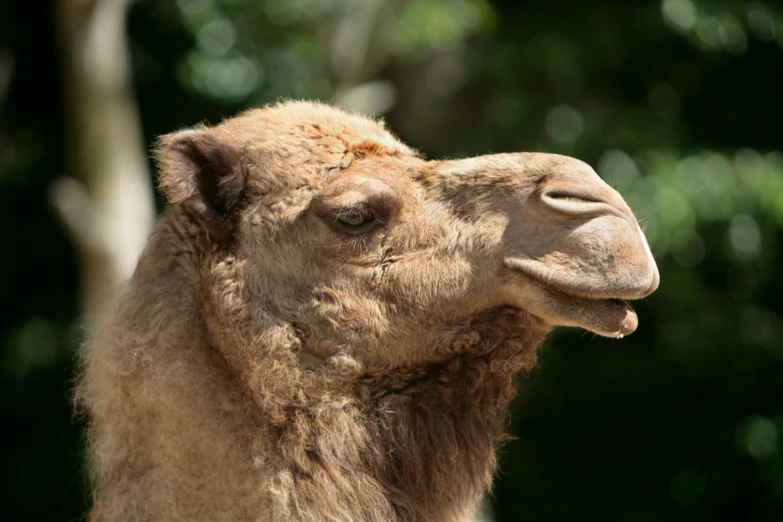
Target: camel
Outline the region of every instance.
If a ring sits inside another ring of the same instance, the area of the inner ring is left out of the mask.
[[[289,101],[242,113],[213,127],[199,126],[162,137],[156,149],[160,186],[168,201],[132,276],[83,349],[76,401],[88,418],[88,438],[93,487],[92,521],[470,521],[491,484],[508,404],[515,392],[515,375],[535,366],[537,349],[555,325],[573,326],[616,339],[634,332],[638,319],[627,301],[648,296],[658,285],[660,275],[643,234],[625,201],[585,163],[568,157],[539,153],[497,154],[458,160],[427,160],[387,131],[382,122],[317,103]]]

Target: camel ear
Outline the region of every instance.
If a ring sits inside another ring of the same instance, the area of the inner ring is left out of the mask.
[[[237,215],[245,197],[246,175],[241,164],[239,151],[230,144],[224,143],[205,127],[181,131],[160,137],[154,155],[158,166],[160,187],[170,203],[185,202],[198,214],[209,231],[220,238],[229,238],[234,231]]]

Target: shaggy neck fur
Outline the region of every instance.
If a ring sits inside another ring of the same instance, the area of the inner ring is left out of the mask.
[[[449,357],[437,364],[389,371],[367,368],[345,355],[332,356],[321,366],[311,370],[301,363],[306,354],[294,328],[260,311],[245,312],[240,262],[228,258],[202,265],[202,246],[208,243],[181,209],[165,214],[115,312],[107,319],[87,351],[77,398],[90,415],[90,443],[96,493],[91,520],[162,520],[435,521],[469,520],[490,483],[496,463],[494,449],[501,437],[506,408],[515,391],[515,373],[535,365],[535,350],[549,329],[532,316],[512,308],[495,309],[463,323],[445,326],[438,337]]]
[[[534,365],[534,349],[542,339],[539,328],[514,310],[502,308],[464,325],[463,331],[449,340],[465,351],[444,363],[388,374],[349,368],[327,370],[324,374],[301,373],[300,390],[309,390],[280,407],[286,412],[272,430],[282,466],[272,491],[286,490],[277,507],[293,519],[318,520],[467,520],[473,515],[482,495],[490,486],[495,464],[495,446],[501,437],[506,408],[515,391],[515,372]],[[344,391],[328,392],[327,381]],[[346,382],[353,370],[357,370],[357,378]]]

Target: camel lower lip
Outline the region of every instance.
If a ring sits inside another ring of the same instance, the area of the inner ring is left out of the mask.
[[[616,298],[608,299],[594,299],[567,294],[548,287],[549,293],[555,298],[557,306],[565,317],[572,318],[575,326],[579,326],[604,336],[621,338],[634,332],[638,325],[638,317],[635,312],[625,300]]]

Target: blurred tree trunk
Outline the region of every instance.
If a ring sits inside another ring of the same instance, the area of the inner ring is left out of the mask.
[[[125,26],[126,13],[132,0],[57,0],[57,18],[65,93],[68,176],[58,179],[50,189],[50,200],[72,238],[81,257],[81,311],[89,318],[98,312],[116,283],[130,276],[153,224],[155,216],[154,201],[137,107],[130,83],[130,68]]]

